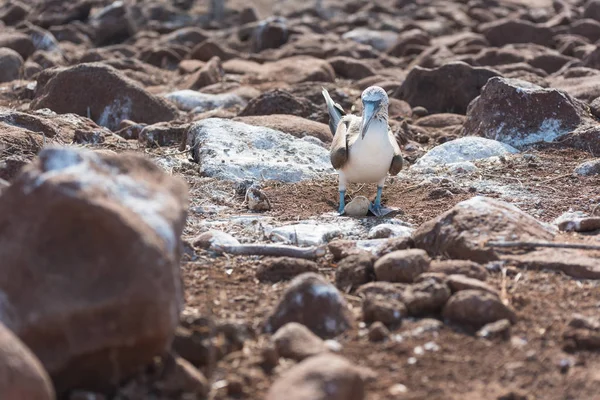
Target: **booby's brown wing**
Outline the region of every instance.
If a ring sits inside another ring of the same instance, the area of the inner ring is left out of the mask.
[[[348,156],[348,125],[347,120],[343,119],[338,125],[332,143],[330,151],[330,160],[335,170],[339,169],[343,167],[347,160]]]
[[[391,163],[389,171],[390,175],[394,176],[398,174],[402,170],[403,166],[403,159],[400,148],[392,132],[388,130],[388,136],[391,144],[394,149],[394,156]]]

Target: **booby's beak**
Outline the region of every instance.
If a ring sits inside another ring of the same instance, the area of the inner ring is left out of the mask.
[[[373,118],[378,112],[380,108],[381,104],[380,102],[364,102],[364,107],[361,125],[361,138],[364,139],[366,133]]]

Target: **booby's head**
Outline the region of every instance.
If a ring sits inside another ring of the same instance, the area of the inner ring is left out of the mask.
[[[363,113],[361,125],[361,138],[364,138],[370,124],[374,117],[382,117],[387,120],[387,114],[389,103],[388,95],[384,89],[378,86],[371,86],[364,90],[361,96],[361,100],[363,104]]]

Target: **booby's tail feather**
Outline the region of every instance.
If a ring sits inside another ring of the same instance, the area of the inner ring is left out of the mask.
[[[345,113],[342,107],[338,104],[333,101],[328,92],[325,88],[322,88],[322,93],[325,99],[328,111],[330,117],[329,124],[330,129],[333,135],[335,135],[338,125],[342,118]]]

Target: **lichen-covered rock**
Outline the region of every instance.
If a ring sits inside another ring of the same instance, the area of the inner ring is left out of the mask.
[[[480,96],[471,103],[467,111],[467,120],[464,126],[465,134],[470,135],[481,136],[508,144],[517,148],[522,148],[528,145],[543,142],[551,142],[574,130],[590,119],[590,115],[585,104],[562,91],[555,89],[548,89],[523,81],[496,77],[491,79],[483,88]]]

